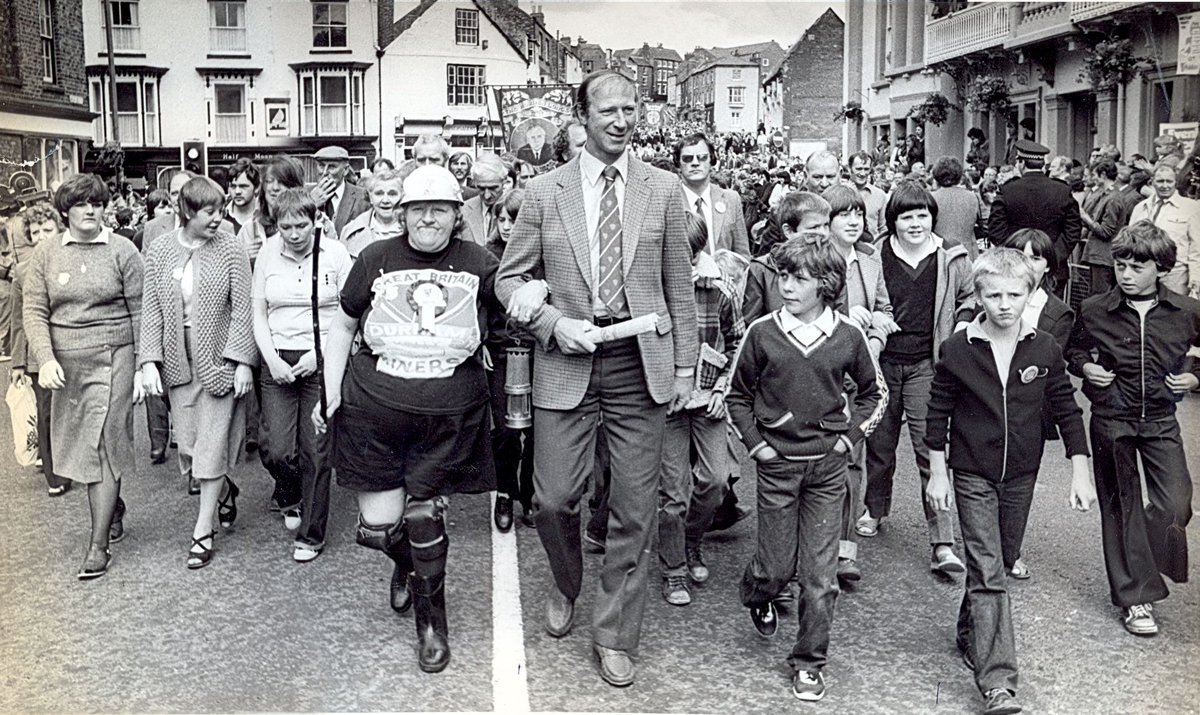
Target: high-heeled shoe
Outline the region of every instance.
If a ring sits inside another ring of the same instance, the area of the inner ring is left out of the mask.
[[[192,548],[198,547],[200,551],[189,550],[187,562],[186,564],[188,569],[194,570],[202,568],[206,566],[211,562],[214,550],[213,545],[213,541],[215,537],[215,530],[204,536],[192,538]],[[210,545],[206,547],[202,542],[208,541]]]
[[[238,513],[236,498],[241,493],[236,485],[227,475],[225,478],[228,488],[225,495],[218,502],[218,517],[220,523],[223,528],[230,528],[236,520]]]
[[[111,560],[111,555],[108,549],[100,546],[96,544],[92,544],[81,568],[77,575],[78,580],[89,580],[101,577],[106,573]]]

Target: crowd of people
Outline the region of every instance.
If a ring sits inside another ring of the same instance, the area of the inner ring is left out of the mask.
[[[181,485],[200,497],[185,566],[197,570],[213,564],[216,535],[238,518],[235,464],[254,448],[275,485],[270,504],[294,533],[292,559],[311,562],[324,552],[332,480],[358,495],[357,542],[393,561],[389,607],[415,616],[420,669],[439,673],[451,660],[446,610],[447,500],[455,494],[496,492],[491,520],[504,533],[517,522],[538,532],[554,579],[544,601],[546,632],[561,639],[571,632],[583,583],[582,552],[603,552],[591,631],[601,678],[613,686],[630,685],[650,581],[670,605],[687,606],[712,575],[704,558],[704,535],[757,511],[757,541],[741,579],[740,597],[758,634],[775,635],[781,608],[797,613],[792,692],[803,701],[821,700],[835,601],[864,577],[857,552],[889,519],[902,423],[907,425],[922,492],[932,573],[966,576],[956,642],[991,715],[1018,712],[1014,622],[1005,582],[1033,576],[1020,551],[1045,443],[1061,440],[1072,465],[1070,504],[1085,512],[1099,499],[1111,599],[1130,634],[1156,634],[1153,605],[1168,595],[1165,580],[1186,581],[1191,489],[1174,406],[1200,382],[1185,356],[1200,340],[1200,170],[1168,139],[1156,140],[1154,161],[1101,146],[1083,163],[1021,137],[998,167],[978,131],[965,158],[938,157],[927,171],[920,127],[896,150],[791,157],[763,133],[707,137],[698,126],[638,127],[636,87],[619,73],[591,74],[578,88],[576,114],[553,141],[554,167],[541,173],[512,155],[454,153],[439,135],[422,136],[399,168],[385,158],[357,176],[341,146],[317,151],[315,182],[295,159],[239,160],[219,182],[182,171],[134,211],[94,174],[78,174],[9,219],[11,381],[31,384],[37,396],[39,451],[50,497],[86,483],[92,523],[79,579],[103,577],[124,534],[121,480],[135,473],[133,406],[145,402],[153,464],[176,448]],[[753,509],[738,503],[733,487],[747,456],[758,471]],[[1080,379],[1093,408],[1087,429],[1068,373]]]

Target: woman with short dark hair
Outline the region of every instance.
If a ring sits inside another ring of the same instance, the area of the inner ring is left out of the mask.
[[[934,229],[935,234],[963,245],[972,261],[979,255],[980,250],[976,240],[977,231],[982,227],[982,213],[981,200],[977,194],[962,185],[964,167],[956,157],[942,156],[936,162],[932,171],[937,186],[932,193],[937,202],[938,208]]]
[[[252,388],[252,367],[258,360],[251,321],[251,274],[245,247],[231,234],[219,230],[225,198],[219,187],[207,177],[196,177],[183,186],[179,195],[181,226],[151,245],[146,257],[145,313],[142,324],[141,361],[143,384],[148,394],[157,395],[168,389],[182,472],[200,482],[200,504],[187,561],[188,569],[202,568],[212,561],[215,517],[227,528],[236,520],[238,488],[227,475],[238,459],[245,437],[245,413],[242,398]]]
[[[54,469],[61,476],[87,485],[91,522],[91,544],[77,578],[83,580],[104,576],[111,560],[109,543],[123,537],[123,510],[119,495],[122,478],[135,474],[132,405],[141,401],[143,393],[135,363],[142,307],[143,269],[140,254],[128,239],[110,232],[101,222],[110,193],[102,180],[92,174],[77,174],[67,179],[54,195],[54,207],[66,218],[67,232],[60,240],[45,240],[32,252],[24,287],[24,327],[31,357],[37,362],[39,386],[51,391],[51,426]]]

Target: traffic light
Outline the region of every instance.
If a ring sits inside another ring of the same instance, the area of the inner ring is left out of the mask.
[[[201,176],[207,176],[207,149],[204,141],[184,141],[181,147],[181,164],[182,168],[195,174]]]

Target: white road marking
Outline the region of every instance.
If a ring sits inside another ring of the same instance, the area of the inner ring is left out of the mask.
[[[518,565],[518,554],[515,527],[507,533],[501,533],[492,522],[492,575],[493,663],[492,667],[493,707],[496,713],[531,713],[526,670],[526,663]],[[495,496],[493,492],[492,503],[494,510]]]

